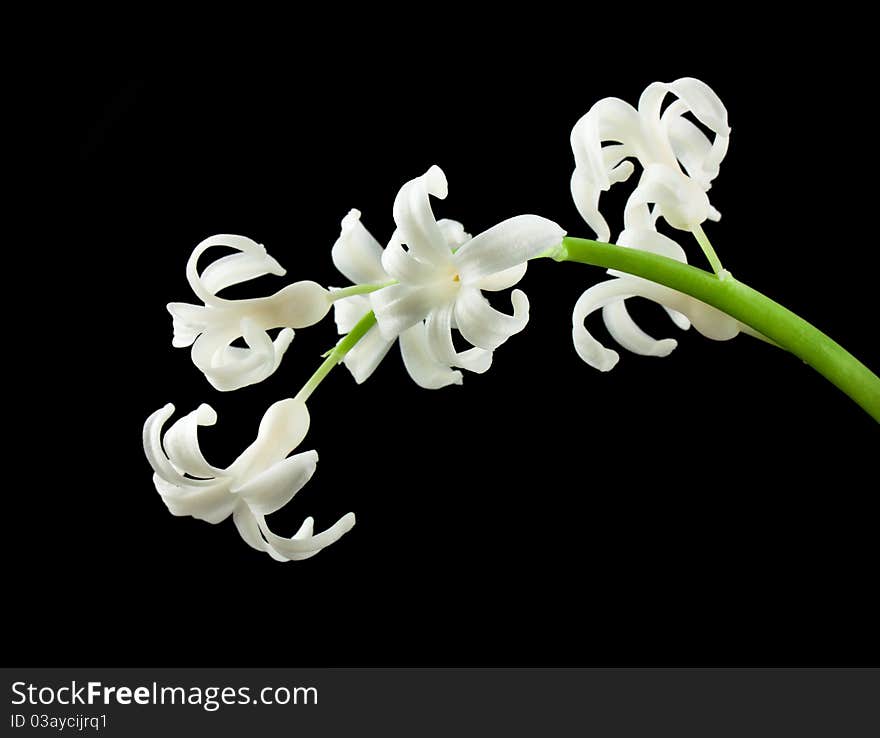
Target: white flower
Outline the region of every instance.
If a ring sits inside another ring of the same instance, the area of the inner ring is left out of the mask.
[[[280,561],[307,559],[337,540],[355,524],[355,515],[350,512],[326,530],[314,536],[312,518],[308,518],[290,540],[276,535],[266,525],[265,516],[279,510],[308,482],[315,470],[318,457],[316,451],[307,451],[288,457],[306,435],[309,425],[309,414],[304,402],[288,399],[274,403],[262,417],[256,440],[226,469],[215,468],[204,459],[198,441],[198,427],[214,425],[218,416],[206,403],[177,421],[162,435],[162,427],[175,410],[171,403],[151,415],[145,423],[143,437],[145,453],[154,471],[153,482],[169,510],[175,515],[187,515],[216,524],[231,515],[240,534],[248,544]]]
[[[333,249],[333,260],[339,270],[354,283],[398,282],[365,296],[337,301],[336,318],[340,332],[348,332],[359,318],[372,308],[378,322],[346,358],[346,363],[359,383],[369,376],[397,337],[406,368],[418,385],[432,389],[463,382],[457,367],[480,373],[490,368],[493,351],[527,325],[529,302],[521,290],[512,291],[513,316],[493,309],[480,290],[498,291],[514,286],[524,276],[528,260],[560,243],[565,233],[557,224],[535,215],[522,215],[506,220],[472,239],[456,221],[435,219],[428,196],[447,197],[447,181],[440,167],[432,166],[427,173],[403,185],[394,202],[393,217],[397,227],[384,251],[360,223],[358,210],[352,211],[343,221],[341,234]],[[453,328],[474,347],[460,352],[453,343]]]
[[[598,208],[599,195],[613,184],[627,180],[635,169],[627,158],[635,158],[643,166],[643,174],[627,205],[630,223],[646,227],[660,216],[678,230],[692,230],[708,219],[717,220],[721,216],[710,204],[706,194],[727,151],[730,129],[727,122],[727,111],[717,96],[705,83],[693,78],[682,78],[668,84],[656,82],[648,86],[641,95],[637,109],[617,98],[606,98],[596,103],[574,126],[570,137],[576,165],[571,181],[571,191],[579,212],[596,233],[599,241],[608,241],[611,230]],[[715,134],[712,142],[696,124],[684,116],[689,113]],[[670,93],[677,97],[661,114],[664,98]],[[650,203],[656,203],[653,212],[649,212]]]
[[[172,316],[174,332],[173,345],[178,348],[192,345],[192,360],[216,389],[223,391],[232,390],[262,381],[276,370],[284,353],[294,337],[293,329],[310,326],[321,320],[329,311],[331,303],[329,292],[315,282],[302,281],[289,285],[270,297],[240,300],[229,300],[216,296],[221,289],[267,274],[284,275],[285,271],[263,246],[243,236],[221,234],[205,239],[194,250],[187,264],[187,279],[194,292],[204,303],[204,307],[185,303],[170,303],[167,307]],[[197,260],[209,248],[215,246],[231,247],[239,252],[217,259],[198,274]],[[272,328],[283,328],[273,342],[266,332]],[[243,337],[248,348],[231,346],[238,337]]]
[[[683,293],[642,278],[613,270],[608,270],[616,278],[599,283],[586,290],[576,303],[573,313],[572,337],[578,354],[588,364],[602,371],[610,371],[619,361],[618,353],[604,347],[584,327],[585,317],[602,307],[604,322],[611,336],[623,347],[639,355],[665,357],[677,347],[675,339],[656,340],[642,330],[633,320],[627,311],[625,300],[631,297],[643,297],[662,305],[679,328],[687,330],[691,324],[703,335],[714,340],[729,340],[742,331],[760,338],[752,329],[719,310]],[[617,244],[640,249],[685,262],[684,253],[680,246],[665,236],[649,229],[626,229],[620,236]]]

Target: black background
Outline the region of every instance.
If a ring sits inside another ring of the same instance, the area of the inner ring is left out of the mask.
[[[169,400],[183,413],[206,401],[219,412],[219,425],[202,433],[208,459],[222,467],[251,441],[265,407],[298,389],[336,338],[332,319],[298,333],[278,372],[260,385],[225,394],[212,390],[182,349],[172,349],[167,301],[193,301],[183,270],[192,246],[214,232],[253,236],[289,270],[285,279],[267,277],[237,294],[266,294],[297,278],[342,285],[328,254],[346,211],[355,206],[380,242],[392,231],[391,206],[399,186],[437,162],[449,177],[450,195],[434,209],[476,233],[515,213],[534,212],[556,220],[573,235],[592,235],[570,202],[570,127],[596,100],[612,94],[634,103],[648,82],[691,75],[707,81],[725,101],[733,130],[730,151],[710,195],[724,218],[706,229],[727,269],[821,327],[869,365],[877,369],[875,192],[867,183],[876,164],[866,92],[875,82],[858,43],[831,25],[804,36],[757,26],[723,47],[715,37],[654,28],[655,44],[627,43],[599,27],[578,32],[570,18],[535,26],[524,23],[488,36],[451,27],[425,37],[423,24],[395,43],[356,28],[343,35],[313,29],[322,51],[302,45],[307,28],[269,60],[232,54],[193,66],[128,70],[110,57],[60,70],[40,93],[64,111],[52,128],[76,159],[74,182],[34,227],[47,233],[55,217],[70,218],[66,239],[41,257],[53,323],[27,436],[24,486],[9,496],[8,660],[27,665],[336,665],[865,664],[879,660],[870,636],[876,624],[877,423],[797,359],[745,337],[721,344],[676,329],[650,306],[633,310],[656,335],[678,337],[680,347],[666,360],[623,354],[616,370],[603,375],[582,364],[570,343],[570,312],[581,291],[604,276],[600,270],[575,264],[533,263],[521,285],[533,304],[528,328],[497,351],[492,370],[440,391],[421,390],[408,379],[395,348],[368,382],[358,388],[344,368],[333,373],[309,402],[313,421],[305,445],[321,453],[317,474],[271,525],[288,535],[310,513],[322,529],[352,509],[359,522],[342,540],[309,561],[279,564],[245,546],[230,521],[216,526],[170,515],[152,486],[139,441],[144,418]],[[616,234],[627,184],[603,205]],[[684,242],[693,263],[705,266],[694,244]],[[607,341],[600,319],[590,329]]]

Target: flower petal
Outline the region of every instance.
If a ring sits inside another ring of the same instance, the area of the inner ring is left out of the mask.
[[[444,283],[434,283],[419,287],[401,284],[389,286],[369,294],[370,303],[375,314],[380,331],[386,340],[392,341],[403,331],[421,321],[437,305],[450,300],[456,289],[456,283],[451,279]]]
[[[334,307],[334,317],[337,327],[338,333],[341,335],[349,333],[362,318],[372,309],[367,295],[355,295],[338,300],[333,303]],[[331,289],[331,295],[334,290]]]
[[[570,141],[575,160],[575,170],[571,180],[571,193],[579,212],[601,241],[609,241],[610,231],[606,220],[599,212],[598,205],[601,192],[610,189],[610,185],[627,180],[634,170],[633,164],[622,160],[629,156],[639,156],[642,150],[640,121],[637,112],[631,105],[617,98],[606,98],[596,103],[573,127]],[[603,141],[618,141],[622,143],[603,147]]]
[[[283,276],[286,272],[275,259],[268,255],[264,246],[247,237],[229,234],[219,234],[207,238],[197,245],[189,259],[186,268],[187,278],[194,293],[207,305],[221,306],[229,301],[216,297],[216,292],[224,288],[268,273]],[[241,252],[221,258],[210,265],[199,275],[197,267],[198,258],[208,249],[215,246],[224,246],[233,248]]]
[[[354,513],[348,513],[328,529],[316,535],[310,535],[311,525],[304,523],[296,535],[289,539],[278,536],[270,530],[262,516],[257,516],[259,528],[269,545],[281,555],[290,560],[300,560],[314,554],[335,542],[353,527],[356,521]]]
[[[288,328],[281,331],[274,341],[250,319],[242,319],[238,330],[213,330],[202,333],[192,347],[192,362],[203,372],[212,386],[221,391],[230,391],[262,381],[273,373],[279,365],[282,357],[294,337],[294,331]],[[236,337],[239,333],[247,343],[247,348],[233,347],[229,345]]]
[[[173,404],[169,403],[162,408],[151,414],[144,423],[143,432],[143,444],[146,457],[157,476],[172,485],[189,486],[206,486],[213,483],[213,480],[197,479],[191,479],[184,476],[182,472],[173,465],[166,454],[162,444],[162,430],[164,425],[173,414],[175,409]]]
[[[394,341],[387,341],[382,335],[377,326],[373,326],[346,355],[343,361],[351,373],[357,384],[361,384],[373,373],[392,345]]]
[[[382,266],[389,276],[403,283],[418,285],[430,281],[436,277],[436,267],[433,263],[419,260],[413,251],[408,251],[403,247],[401,230],[397,229],[394,233],[382,255]]]
[[[454,302],[436,309],[430,312],[425,321],[425,325],[428,349],[436,361],[451,366],[457,366],[478,373],[483,373],[490,368],[492,360],[492,352],[479,348],[474,348],[459,353],[455,349],[451,334]]]
[[[256,519],[248,507],[236,500],[238,505],[233,514],[233,519],[237,529],[244,541],[253,548],[259,551],[268,553],[273,558],[278,561],[287,561],[288,559],[277,552],[264,540],[261,533]]]
[[[672,227],[682,230],[692,230],[708,218],[710,207],[708,197],[696,182],[672,168],[661,164],[650,164],[645,169],[637,187],[628,200],[625,210],[625,220],[630,221],[643,222],[649,203],[656,203],[656,208],[664,218]],[[641,215],[635,212],[636,209],[641,210]]]
[[[627,309],[625,300],[621,299],[606,305],[603,309],[603,320],[612,338],[624,348],[634,353],[645,356],[666,357],[677,347],[677,341],[673,339],[656,340],[646,333],[634,322]]]
[[[537,215],[521,215],[506,220],[481,233],[462,246],[453,257],[462,284],[472,284],[483,278],[522,264],[561,243],[566,232],[555,223]]]
[[[500,291],[511,287],[519,282],[527,272],[528,262],[520,264],[480,279],[476,282],[476,287],[481,290],[492,291]]]
[[[619,354],[613,350],[606,348],[587,331],[584,322],[585,318],[599,308],[629,294],[625,280],[621,279],[612,279],[595,285],[584,292],[575,304],[572,319],[572,338],[576,351],[582,360],[591,366],[603,372],[609,371],[619,362]]]
[[[341,221],[341,232],[331,251],[332,260],[337,269],[354,284],[384,283],[389,279],[382,266],[382,249],[379,243],[366,229],[360,221],[361,212],[353,208]]]
[[[471,235],[465,231],[462,223],[451,219],[439,219],[437,224],[443,236],[450,251],[454,252],[465,243],[471,239]]]
[[[446,177],[440,168],[434,165],[425,174],[410,181],[403,185],[395,199],[393,210],[393,217],[401,235],[401,239],[408,247],[415,257],[422,261],[437,265],[448,263],[451,252],[443,233],[437,223],[430,204],[430,194],[443,200],[447,196],[448,190]]]
[[[605,218],[601,214],[598,208],[598,204],[601,191],[592,178],[586,175],[583,169],[576,168],[571,178],[570,185],[573,200],[579,213],[586,223],[596,234],[597,241],[606,242],[610,241],[610,228]]]
[[[728,136],[730,132],[726,108],[716,93],[705,83],[697,79],[689,77],[683,77],[669,84],[668,88],[684,102],[691,113],[702,123],[715,133],[722,136]]]
[[[406,368],[410,376],[417,385],[426,389],[437,389],[454,384],[459,386],[463,381],[461,372],[453,369],[448,365],[440,362],[435,359],[429,348],[424,322],[420,322],[401,333],[399,338],[401,354]]]
[[[189,516],[212,524],[216,524],[226,519],[233,511],[238,503],[238,499],[229,493],[228,480],[223,479],[209,480],[198,480],[209,482],[204,486],[176,486],[162,479],[158,474],[154,474],[153,481],[167,508],[174,516]]]
[[[529,304],[526,295],[520,290],[514,290],[511,296],[514,312],[513,316],[507,315],[494,309],[476,288],[463,286],[455,303],[454,317],[459,331],[466,340],[477,347],[492,351],[499,347],[511,336],[523,330],[529,320]]]
[[[298,491],[307,483],[314,473],[318,458],[318,453],[312,450],[294,455],[280,461],[261,473],[248,479],[243,484],[231,486],[230,491],[245,501],[254,514],[267,515],[278,510],[289,502]]]
[[[168,457],[174,467],[183,473],[196,477],[211,478],[222,475],[223,471],[209,464],[204,458],[199,446],[198,435],[198,426],[214,426],[217,420],[217,415],[211,406],[203,403],[195,410],[175,422],[165,433],[163,440],[163,446]]]
[[[209,311],[206,307],[176,302],[167,304],[166,308],[172,317],[173,336],[172,345],[176,347],[183,347],[190,346],[195,340],[208,326]]]

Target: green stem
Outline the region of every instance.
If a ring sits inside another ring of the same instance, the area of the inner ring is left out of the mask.
[[[397,283],[397,280],[392,280],[388,282],[380,284],[360,284],[331,291],[331,301],[334,301],[357,295],[367,294]]]
[[[294,399],[305,402],[324,379],[337,364],[341,363],[345,356],[376,323],[375,314],[371,311],[364,315],[349,333],[341,339],[333,349],[328,353],[326,358],[297,394]]]
[[[726,273],[723,278],[672,259],[639,250],[583,239],[566,237],[552,256],[556,261],[572,261],[622,271],[644,278],[687,294],[732,316],[806,362],[850,397],[880,423],[880,379],[857,359],[826,335],[792,312]]]
[[[701,225],[698,224],[692,231],[696,239],[707,258],[715,274],[721,276],[722,272],[724,271],[719,258],[716,253],[711,243],[703,230]]]

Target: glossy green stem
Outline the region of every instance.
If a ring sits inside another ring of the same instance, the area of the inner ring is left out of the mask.
[[[762,334],[782,348],[786,349],[807,363],[851,398],[878,422],[880,422],[880,379],[855,357],[826,335],[798,316],[769,298],[725,273],[723,278],[675,260],[643,251],[584,239],[567,237],[551,256],[558,261],[570,261],[618,270],[644,278],[687,294],[724,312]]]
[[[376,317],[372,311],[364,315],[349,333],[341,339],[333,349],[327,354],[326,358],[311,377],[297,394],[294,399],[305,402],[324,379],[337,364],[341,363],[345,356],[376,323]]]

